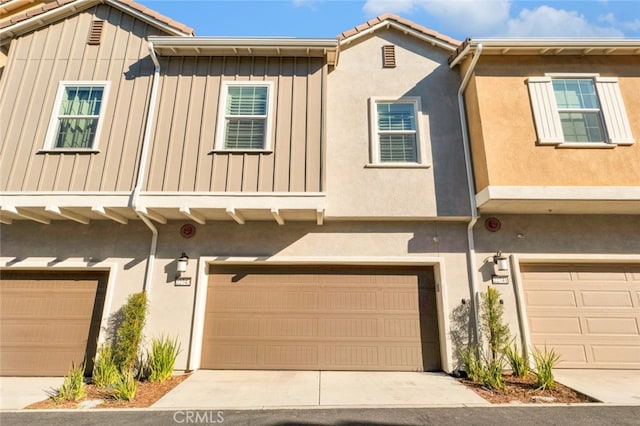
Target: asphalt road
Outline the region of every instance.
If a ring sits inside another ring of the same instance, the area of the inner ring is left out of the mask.
[[[115,425],[185,425],[198,424],[291,426],[296,425],[333,425],[337,426],[360,425],[368,426],[383,425],[515,425],[519,426],[534,425],[577,425],[581,426],[598,425],[632,425],[636,426],[640,424],[640,406],[591,406],[521,407],[453,408],[404,408],[382,409],[319,409],[297,410],[253,410],[237,411],[233,410],[183,411],[123,410],[37,412],[33,411],[9,412],[0,412],[0,422],[1,426],[24,425],[94,425],[98,426]]]

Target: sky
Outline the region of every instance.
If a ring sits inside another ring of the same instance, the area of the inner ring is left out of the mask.
[[[197,36],[271,36],[335,38],[338,34],[386,12],[394,13],[402,17],[459,40],[469,37],[478,38],[505,37],[615,37],[640,38],[640,0],[571,0],[567,1],[493,0],[251,0],[136,0],[141,4],[173,19],[194,28]]]

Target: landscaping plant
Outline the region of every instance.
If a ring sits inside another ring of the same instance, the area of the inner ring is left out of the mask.
[[[481,378],[482,368],[482,364],[479,356],[478,355],[478,350],[476,346],[472,345],[468,346],[460,351],[460,357],[465,371],[469,379],[475,382],[479,381]]]
[[[94,360],[94,367],[92,380],[95,385],[101,388],[106,388],[112,386],[117,380],[119,376],[118,368],[116,364],[111,346],[105,344],[99,351]]]
[[[172,340],[164,336],[159,339],[152,339],[152,350],[148,357],[149,381],[155,381],[162,382],[170,378],[172,375],[175,362],[180,351],[180,346],[176,339]]]
[[[543,353],[536,349],[533,354],[535,366],[536,384],[538,390],[555,389],[556,386],[553,374],[553,370],[560,358],[558,354],[552,349],[549,352],[546,347]]]
[[[132,371],[130,370],[120,374],[114,385],[113,391],[115,399],[130,401],[134,398],[137,391],[138,384]]]
[[[530,371],[530,367],[528,358],[524,355],[523,351],[519,351],[517,345],[515,341],[513,341],[512,345],[505,346],[504,350],[504,354],[511,368],[513,375],[519,377],[527,377]]]
[[[133,371],[136,366],[143,337],[143,329],[145,324],[147,309],[147,298],[145,292],[141,292],[130,295],[126,303],[122,308],[122,322],[116,332],[116,339],[113,348],[113,356],[116,364],[119,368],[121,372]]]
[[[510,340],[510,333],[508,325],[504,321],[503,316],[504,310],[500,299],[501,295],[499,291],[492,287],[488,287],[487,292],[482,295],[482,299],[481,308],[482,318],[481,322],[483,331],[488,339],[488,343],[492,360],[499,358],[499,355],[508,344]]]
[[[495,389],[500,390],[504,388],[504,384],[502,374],[503,367],[501,358],[493,358],[486,360],[480,374],[481,374],[481,380],[484,386],[490,389]]]
[[[84,374],[85,366],[84,362],[76,368],[72,361],[72,365],[64,379],[63,383],[53,398],[56,402],[73,401],[77,401],[81,399],[85,396]]]

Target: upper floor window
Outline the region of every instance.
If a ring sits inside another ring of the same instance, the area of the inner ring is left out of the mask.
[[[372,159],[374,164],[417,164],[421,163],[422,150],[419,126],[420,99],[415,97],[407,97],[396,100],[376,99],[371,99],[372,135]]]
[[[552,75],[545,77],[533,77],[528,79],[529,88],[538,138],[540,144],[556,144],[570,146],[613,146],[617,144],[630,144],[634,142],[617,79],[600,77],[596,75]]]
[[[95,82],[61,82],[58,91],[54,105],[54,110],[50,122],[46,140],[45,148],[53,150],[93,150],[97,149],[98,138],[104,114],[109,82]]]
[[[215,145],[216,149],[245,151],[258,150],[267,150],[270,146],[270,141],[272,114],[272,82],[252,82],[248,81],[238,82],[224,82],[218,120],[217,137]]]
[[[552,83],[565,141],[570,142],[604,142],[604,131],[599,103],[593,79],[553,79]]]

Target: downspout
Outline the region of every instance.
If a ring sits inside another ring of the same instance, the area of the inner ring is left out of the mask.
[[[464,92],[467,86],[483,48],[482,44],[478,44],[474,52],[472,60],[458,91],[458,101],[460,121],[462,132],[463,145],[467,178],[469,198],[471,211],[471,219],[467,227],[467,231],[469,259],[468,265],[469,271],[472,301],[472,310],[475,334],[474,339],[475,345],[479,344],[480,329],[479,320],[479,301],[478,282],[476,270],[477,268],[473,228],[478,219],[477,209],[470,151],[470,146],[466,114],[464,100]]]
[[[160,64],[153,47],[153,43],[148,41],[148,47],[150,55],[155,67],[150,98],[145,130],[142,143],[142,147],[138,170],[137,180],[132,195],[131,205],[135,212],[151,231],[152,235],[149,254],[143,287],[149,300],[151,294],[153,271],[157,249],[158,231],[151,221],[146,215],[146,210],[143,206],[139,206],[139,199],[147,166],[147,160],[154,118],[158,90],[160,71]]]

